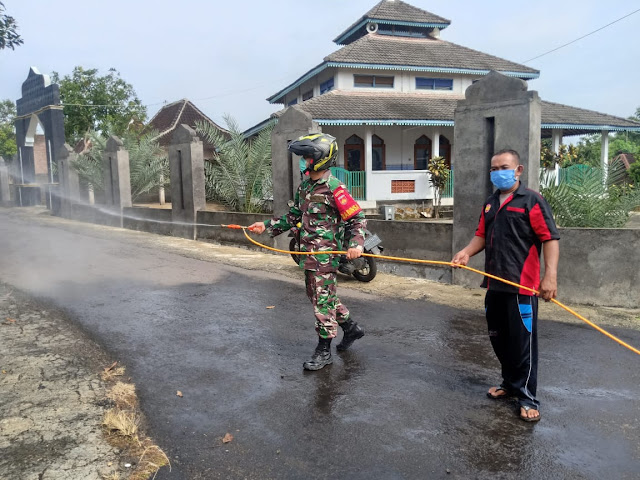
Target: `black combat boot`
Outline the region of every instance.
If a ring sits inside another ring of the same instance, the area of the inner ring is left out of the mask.
[[[333,363],[333,361],[330,348],[332,339],[319,338],[319,341],[314,353],[309,361],[304,362],[303,367],[304,369],[313,371],[321,369],[327,365]]]
[[[338,351],[345,351],[352,345],[354,341],[363,337],[365,333],[364,329],[355,322],[350,319],[340,325],[343,330],[343,337],[341,342],[336,347]]]

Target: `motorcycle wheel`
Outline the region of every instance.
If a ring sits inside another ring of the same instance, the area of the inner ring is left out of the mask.
[[[353,276],[358,280],[362,282],[368,282],[372,281],[375,277],[377,273],[377,267],[375,259],[370,257],[365,257],[366,262],[366,266],[361,269],[353,271]]]
[[[299,251],[299,247],[298,243],[295,238],[292,238],[289,245],[289,251],[293,252],[295,251]],[[301,259],[301,255],[297,255],[297,254],[292,253],[290,254],[294,262],[298,265],[299,265]]]

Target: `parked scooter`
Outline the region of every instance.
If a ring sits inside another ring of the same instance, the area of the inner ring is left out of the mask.
[[[370,282],[375,278],[377,271],[376,259],[371,257],[361,257],[352,260],[348,260],[345,255],[341,255],[338,271],[347,275],[352,275],[358,280],[362,282]],[[381,244],[381,239],[376,235],[365,229],[365,234],[364,253],[379,255],[383,252],[384,248]],[[290,240],[289,251],[296,252],[300,250],[299,244],[300,238],[300,223],[297,226],[290,229],[289,234]],[[302,256],[292,253],[291,256],[295,263],[299,265]]]

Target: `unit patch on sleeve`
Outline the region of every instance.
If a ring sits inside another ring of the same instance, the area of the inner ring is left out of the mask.
[[[340,186],[334,190],[333,189],[333,193],[337,208],[343,220],[348,220],[360,212],[361,208],[358,203],[354,200],[350,194],[344,186]]]

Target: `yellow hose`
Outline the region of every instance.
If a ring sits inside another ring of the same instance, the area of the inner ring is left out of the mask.
[[[430,260],[413,259],[374,254],[362,253],[362,256],[402,262],[418,263],[434,265],[447,266],[458,268],[462,268],[516,287],[530,291],[537,295],[539,291],[502,278],[464,265],[455,265],[451,262]],[[570,308],[553,298],[550,301],[561,307],[601,333],[633,352],[640,355],[640,351],[590,321]],[[342,255],[348,253],[345,251],[299,252],[301,251],[292,252],[287,250],[283,250],[267,246],[256,241],[249,236],[247,232],[247,227],[242,227],[235,225],[222,225],[223,227],[234,228],[241,228],[246,238],[252,243],[267,250],[287,254],[305,255],[322,254]]]

